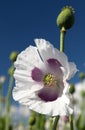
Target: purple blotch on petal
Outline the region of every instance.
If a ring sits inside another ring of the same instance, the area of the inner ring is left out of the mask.
[[[56,99],[59,97],[58,94],[59,96],[58,92],[53,88],[46,87],[42,88],[42,89],[38,91],[38,97],[42,99],[42,100],[46,102],[51,101],[57,100]]]
[[[52,71],[59,77],[60,77],[61,80],[63,77],[63,73],[60,67],[62,66],[60,62],[56,59],[50,58],[52,59],[48,59],[47,62],[48,62],[48,66],[49,66],[51,71]]]
[[[48,59],[47,61],[51,67],[56,67],[56,68],[61,66],[60,62],[56,59],[50,58],[52,59]]]
[[[35,67],[32,71],[32,74],[31,75],[33,80],[38,81],[36,82],[40,82],[42,80],[43,74],[41,70],[39,68]]]

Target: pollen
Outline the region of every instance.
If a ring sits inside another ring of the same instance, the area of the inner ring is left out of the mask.
[[[57,76],[56,76],[53,74],[49,73],[45,75],[43,79],[44,85],[47,87],[53,87],[57,86],[58,82]]]

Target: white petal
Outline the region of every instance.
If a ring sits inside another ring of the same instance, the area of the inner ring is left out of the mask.
[[[66,79],[68,80],[72,78],[78,70],[77,69],[75,64],[71,62],[69,62],[68,65],[68,70]]]
[[[19,75],[25,77],[31,77],[31,72],[25,70],[21,70],[17,69],[14,71],[14,75]]]
[[[63,91],[63,94],[69,94],[69,86],[70,86],[65,80],[64,85],[65,87]]]
[[[20,101],[22,98],[23,102],[25,97],[26,98],[28,99],[32,96],[31,95],[33,96],[34,92],[32,89],[32,84],[31,83],[27,85],[27,84],[22,85],[24,84],[22,84],[21,86],[18,86],[14,87],[13,92],[13,97],[16,101]]]
[[[69,102],[70,104],[70,102],[69,98],[65,95],[64,95],[57,100],[56,101],[53,108],[53,116],[56,115],[63,115],[61,116],[65,115],[68,115],[73,113],[72,107],[71,109]]]
[[[20,82],[25,82],[23,83],[28,82],[29,83],[30,82],[34,82],[31,77],[27,76],[19,75],[15,73],[14,74],[14,78]]]
[[[36,82],[22,82],[24,81],[20,82],[17,80],[15,82],[16,88],[18,88],[20,90],[26,90],[27,92],[27,89],[31,89],[32,87],[35,83]]]
[[[61,64],[65,69],[68,63],[68,59],[66,55],[65,54],[65,53],[59,51],[59,54],[58,59]]]
[[[22,70],[23,67],[25,67],[25,69],[29,69],[33,68],[33,67],[38,65],[42,63],[41,59],[38,52],[36,47],[30,46],[28,48],[21,52],[18,56],[16,61],[14,65],[16,65],[14,66],[19,68],[20,66]]]
[[[17,80],[21,82],[33,82],[33,80],[31,76],[32,70],[35,68],[33,67],[37,67],[44,71],[45,71],[45,66],[40,57],[36,47],[30,46],[28,48],[23,51],[19,54],[15,63],[14,64],[15,68],[14,75],[15,80]]]
[[[49,42],[43,39],[35,39],[35,42],[39,51],[40,54],[43,60],[46,61],[48,59],[53,57],[52,52],[54,48],[53,47]]]
[[[13,93],[13,98],[17,101],[21,102],[23,105],[23,101],[25,104],[25,100],[26,98],[28,102],[30,98],[31,101],[31,99],[35,99],[36,98],[36,94],[38,90],[39,90],[43,87],[42,84],[36,84],[32,83],[34,84],[30,83],[26,84],[27,83],[23,84],[25,85],[18,83],[17,83],[15,88],[14,86]],[[20,85],[20,86],[19,87],[19,85]]]
[[[25,96],[27,98],[29,95],[30,94],[29,91],[21,90],[20,89],[20,88],[15,87],[13,90],[13,97],[16,101],[20,101],[22,98],[24,101]]]
[[[29,105],[29,108],[39,113],[45,114],[50,116],[54,116],[61,115],[59,116],[64,115],[68,115],[73,113],[73,109],[70,107],[69,102],[70,102],[68,98],[64,95],[63,96],[56,100],[57,101],[51,102],[45,102],[37,100],[38,101],[33,102],[33,105],[31,100],[30,103],[31,101],[31,105]]]
[[[49,115],[50,116],[51,115],[52,117],[51,113],[52,109],[52,105],[45,102],[39,101],[38,100],[36,104],[36,101],[34,105],[33,103],[30,107],[29,105],[29,108],[39,113]]]
[[[41,56],[44,61],[46,61],[48,59],[52,58],[56,59],[64,66],[66,66],[67,62],[67,57],[64,53],[59,51],[58,49],[54,48],[54,46],[49,42],[43,39],[35,39],[35,42]]]

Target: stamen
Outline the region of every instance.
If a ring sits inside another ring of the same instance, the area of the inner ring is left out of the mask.
[[[43,81],[45,86],[48,87],[54,87],[58,85],[58,80],[57,76],[56,76],[53,74],[49,73],[45,75]]]

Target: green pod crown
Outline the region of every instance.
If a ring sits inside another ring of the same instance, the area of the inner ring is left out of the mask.
[[[68,6],[64,7],[58,16],[56,21],[57,25],[61,28],[64,27],[66,29],[70,29],[73,25],[75,20],[74,15],[74,9],[71,7]]]

